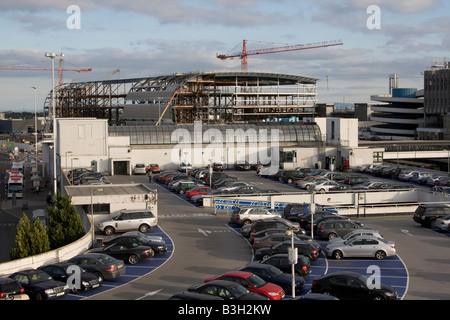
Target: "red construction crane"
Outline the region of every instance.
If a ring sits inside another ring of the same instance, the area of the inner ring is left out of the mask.
[[[248,61],[248,56],[252,55],[256,55],[282,52],[302,50],[318,48],[334,46],[343,45],[343,42],[340,40],[329,41],[323,42],[304,44],[291,45],[278,47],[269,48],[261,49],[247,50],[246,45],[247,40],[243,40],[242,52],[237,54],[229,54],[231,55],[223,54],[217,54],[217,58],[222,60],[231,59],[238,57],[241,59],[241,71],[247,71]]]
[[[10,66],[0,66],[0,70],[26,70],[45,71],[52,71],[52,67],[45,67],[27,66],[23,66],[14,65]],[[62,66],[63,62],[63,58],[61,58],[59,65],[59,67],[55,68],[55,71],[58,71],[59,85],[62,85],[63,81],[62,73],[65,71],[84,72],[88,72],[92,71],[92,68],[84,69],[63,69]]]

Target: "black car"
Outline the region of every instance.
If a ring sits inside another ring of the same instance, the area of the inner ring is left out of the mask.
[[[224,167],[222,163],[213,163],[212,166],[213,171],[223,171]]]
[[[33,300],[44,300],[51,299],[64,296],[70,291],[66,283],[55,280],[48,274],[41,270],[30,269],[17,272],[10,275],[9,278],[16,280],[21,284],[24,289],[25,294],[26,294]]]
[[[446,204],[420,204],[416,210],[413,216],[413,220],[418,223],[425,227],[431,227],[435,220],[450,214],[450,207]]]
[[[329,294],[339,299],[346,300],[354,299],[363,300],[396,300],[398,297],[398,292],[390,286],[380,283],[373,283],[373,281],[366,276],[355,272],[345,271],[339,271],[314,278],[312,283],[311,292],[314,293]]]
[[[310,213],[310,204],[308,203],[289,203],[284,207],[283,212],[282,214],[283,218],[293,221],[297,221],[297,217],[301,216],[307,213]],[[320,205],[315,204],[315,210],[316,212],[321,211],[327,211],[333,213],[337,213],[337,211],[335,210],[328,209]]]
[[[131,246],[120,245],[115,243],[111,245],[103,248],[92,249],[87,252],[92,253],[101,253],[109,255],[119,260],[123,260],[125,262],[133,265],[138,263],[142,260],[150,258],[155,255],[151,247],[137,244],[138,243],[131,244]]]
[[[282,173],[281,178],[283,181],[289,184],[295,183],[293,182],[296,180],[300,180],[305,178],[305,174],[303,172],[294,170],[287,170]]]
[[[292,295],[292,275],[284,272],[278,268],[274,266],[269,264],[265,264],[258,262],[252,262],[247,265],[237,270],[250,272],[258,276],[266,281],[279,285],[283,289],[287,295]],[[305,281],[303,277],[298,275],[294,276],[295,286],[295,291],[296,295],[301,293],[305,285]]]
[[[249,225],[241,227],[241,234],[245,237],[249,237],[254,239],[253,235],[260,231],[267,229],[271,229],[275,228],[278,229],[291,230],[298,234],[304,234],[306,233],[304,229],[300,228],[299,224],[291,221],[280,218],[270,218],[266,219],[258,220]]]
[[[287,240],[289,241],[284,241],[273,246],[269,248],[262,248],[257,250],[254,255],[256,260],[263,260],[273,255],[281,253],[288,253],[289,248],[291,248],[291,241]],[[300,240],[294,240],[294,247],[297,248],[299,255],[303,255],[311,261],[316,261],[319,255],[319,251],[315,248],[308,242]]]
[[[0,301],[2,300],[6,300],[23,299],[23,296],[27,296],[24,293],[24,289],[20,283],[16,280],[9,278],[2,277],[1,279],[0,277]]]
[[[171,296],[168,300],[224,300],[224,299],[218,296],[213,295],[209,294],[193,292],[186,291],[182,291]]]
[[[299,215],[296,217],[291,218],[291,221],[295,221],[299,223],[302,228],[306,228],[309,223],[310,226],[311,220],[311,213],[309,212],[302,215]],[[334,213],[332,213],[328,211],[318,211],[316,210],[313,215],[313,219],[317,219],[321,217],[332,215]]]
[[[81,291],[85,291],[89,289],[93,289],[102,286],[102,280],[92,273],[88,272],[80,267],[79,270],[81,271],[80,275],[79,282],[75,281],[71,282],[69,278],[71,277],[72,271],[68,272],[68,268],[75,265],[65,262],[67,263],[60,263],[52,264],[40,267],[39,270],[43,270],[48,274],[54,279],[65,283],[69,285],[69,289],[74,293],[77,293]]]
[[[288,273],[290,273],[292,269],[292,265],[289,261],[289,257],[288,254],[276,254],[271,256],[266,259],[261,261],[262,264],[267,264],[276,267],[282,271]],[[304,277],[310,276],[311,272],[310,260],[306,258],[306,257],[302,255],[298,255],[297,262],[294,266],[294,270],[295,274]]]
[[[83,253],[85,254],[78,255],[68,260],[69,263],[75,264],[88,271],[92,273],[102,280],[105,279],[114,279],[120,276],[125,274],[126,268],[123,261],[116,259],[109,255],[101,253]]]
[[[234,169],[236,170],[243,171],[247,171],[251,170],[251,165],[246,161],[244,162],[236,162],[234,165]]]
[[[188,288],[187,291],[213,295],[218,296],[226,300],[268,300],[268,298],[259,294],[251,292],[238,283],[224,280],[214,280],[209,282],[200,284],[194,285]]]
[[[146,246],[151,247],[155,254],[161,254],[167,252],[167,244],[163,241],[153,240],[142,233],[138,231],[134,232],[128,232],[121,235],[103,243],[104,246],[107,247],[113,244],[126,246],[127,247],[132,247],[138,245]]]

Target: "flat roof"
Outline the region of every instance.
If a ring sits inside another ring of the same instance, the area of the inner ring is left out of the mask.
[[[91,185],[69,186],[65,186],[66,190],[69,196],[74,197],[90,197],[92,192],[92,197],[105,196],[111,196],[118,195],[116,196],[129,195],[145,195],[151,193],[156,193],[156,191],[149,188],[142,184],[106,184],[104,185]]]

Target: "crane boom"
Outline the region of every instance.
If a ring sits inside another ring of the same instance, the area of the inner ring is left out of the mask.
[[[276,47],[261,49],[247,50],[246,45],[247,40],[243,40],[242,52],[237,54],[232,54],[228,55],[224,54],[217,54],[217,58],[223,60],[228,59],[232,59],[238,57],[242,60],[241,65],[242,71],[247,71],[247,57],[250,55],[256,55],[285,52],[311,49],[334,46],[343,45],[343,42],[340,40],[329,41],[313,43],[305,44],[290,45],[286,46]]]

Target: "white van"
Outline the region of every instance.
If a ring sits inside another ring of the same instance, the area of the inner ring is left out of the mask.
[[[127,231],[132,231],[137,230],[143,233],[145,233],[152,228],[157,225],[157,217],[149,210],[122,210],[111,220],[103,221],[96,226],[106,235],[111,235],[116,232]]]

